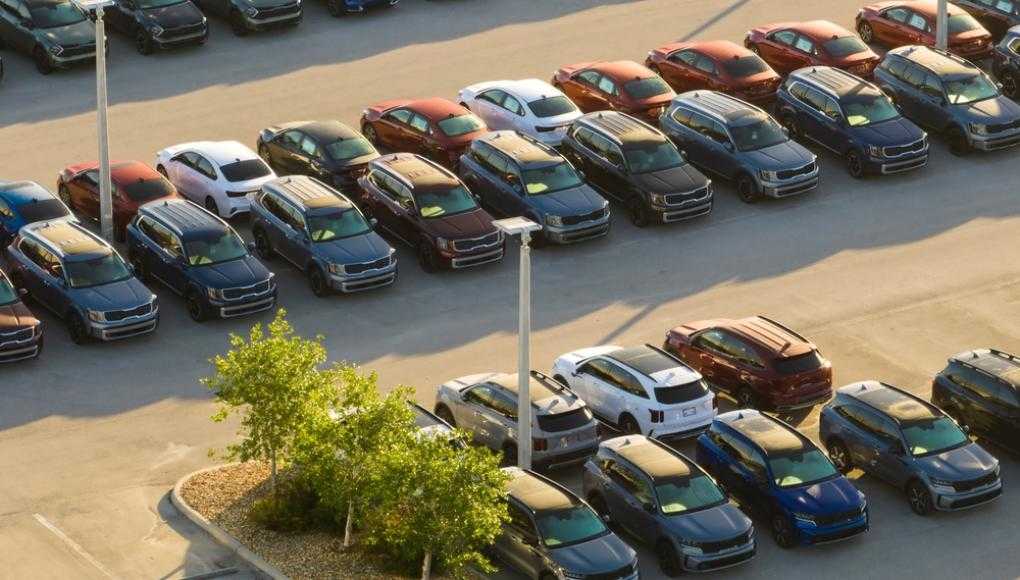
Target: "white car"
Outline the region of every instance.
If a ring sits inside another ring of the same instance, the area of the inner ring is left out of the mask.
[[[172,183],[181,195],[224,218],[230,218],[250,210],[250,197],[259,191],[264,183],[276,178],[275,173],[258,155],[245,145],[235,141],[225,141],[217,142],[205,141],[181,144],[163,149],[157,153],[156,169]]]
[[[648,345],[630,348],[608,345],[582,349],[567,353],[556,359],[553,366],[554,379],[566,384],[585,401],[596,417],[628,434],[642,434],[660,439],[689,437],[699,434],[709,426],[716,414],[716,400],[700,373],[658,348]]]
[[[539,79],[493,81],[475,84],[461,90],[458,95],[461,103],[484,121],[491,130],[514,130],[532,137],[548,145],[559,146],[570,124],[583,114],[575,104],[559,90]]]

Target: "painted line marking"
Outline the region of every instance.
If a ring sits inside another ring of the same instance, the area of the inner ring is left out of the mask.
[[[39,523],[55,535],[76,553],[102,573],[105,577],[113,579],[116,578],[108,569],[80,545],[69,537],[61,530],[39,513],[36,513],[32,515]]]

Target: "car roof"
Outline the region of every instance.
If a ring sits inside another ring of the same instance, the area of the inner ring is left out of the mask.
[[[438,97],[415,100],[403,106],[423,115],[432,121],[439,121],[447,118],[471,114],[469,110],[450,100]]]
[[[791,29],[801,33],[816,41],[824,41],[847,36],[852,36],[853,34],[843,27],[833,22],[827,20],[819,19],[815,20],[798,22],[786,22],[778,23],[768,26],[771,30],[787,29]]]
[[[697,109],[727,125],[739,125],[760,120],[769,114],[756,106],[729,95],[711,90],[695,90],[682,93],[676,97],[675,101]]]
[[[600,111],[583,115],[575,121],[603,133],[618,144],[651,143],[659,143],[666,140],[663,134],[653,127],[631,116],[615,111]]]
[[[488,133],[479,137],[475,141],[480,142],[492,147],[523,165],[555,163],[563,160],[561,156],[547,146],[511,130],[503,130]]]
[[[972,76],[980,71],[977,66],[961,58],[951,54],[925,46],[914,45],[900,47],[889,50],[887,54],[903,58],[931,70],[941,76],[960,75]]]
[[[315,178],[301,175],[293,175],[273,179],[262,186],[284,197],[289,201],[307,210],[325,208],[339,208],[348,209],[353,207],[353,203],[343,195]]]
[[[137,161],[126,161],[112,164],[110,168],[110,178],[113,183],[122,186],[141,181],[147,181],[155,179],[162,180],[162,176],[147,164]]]
[[[230,229],[228,225],[216,216],[190,201],[178,198],[152,201],[139,207],[139,213],[151,216],[159,221],[183,237],[201,236],[205,234],[220,234]]]
[[[223,166],[236,162],[260,158],[250,148],[237,141],[227,140],[229,141],[201,141],[182,144],[174,148],[179,150],[186,149],[200,153],[205,157],[219,166]]]
[[[716,60],[723,60],[743,57],[753,55],[752,51],[736,43],[726,40],[709,40],[684,43],[677,45],[677,50],[686,49],[691,49],[699,52]]]
[[[0,181],[0,197],[6,200],[10,203],[16,206],[29,202],[54,199],[55,197],[51,192],[41,185],[36,182],[30,181]]]
[[[600,446],[612,451],[654,479],[658,479],[677,476],[682,477],[689,476],[695,471],[687,461],[660,443],[641,435],[629,435],[603,441]]]
[[[577,500],[562,488],[531,472],[515,467],[510,467],[502,470],[510,476],[508,487],[509,495],[534,512],[569,508],[578,504]]]
[[[776,357],[787,358],[806,354],[816,349],[813,343],[791,329],[771,319],[761,316],[755,316],[741,319],[722,319],[714,321],[714,325],[724,328],[754,342],[760,346],[770,350]]]
[[[288,128],[297,129],[310,136],[317,141],[322,142],[331,142],[337,140],[342,140],[362,137],[359,133],[352,128],[341,122],[336,120],[330,120],[326,121],[313,121],[300,125]]]
[[[839,99],[844,96],[865,94],[878,95],[882,93],[877,86],[863,79],[838,68],[823,66],[813,66],[796,70],[790,73],[789,77],[799,81],[807,83]]]
[[[529,376],[529,395],[532,402],[536,403],[550,398],[575,397],[571,392],[551,379],[546,380],[533,376]],[[519,393],[518,374],[499,373],[492,376],[484,382],[489,382],[497,385],[509,392],[515,395]]]
[[[935,407],[924,401],[890,385],[873,380],[853,383],[837,390],[841,394],[855,399],[900,422],[907,422],[917,420],[934,418],[941,416]]]
[[[689,367],[663,351],[648,344],[636,347],[624,348],[605,353],[600,356],[614,360],[648,377],[666,370],[688,371],[680,374],[689,375],[688,382],[697,380],[701,377]]]
[[[553,96],[562,96],[561,92],[547,82],[534,78],[527,79],[500,81],[494,86],[488,88],[497,88],[512,93],[530,103],[530,102]]]
[[[982,371],[1010,384],[1015,389],[1020,390],[1020,357],[994,349],[977,349],[955,354],[948,360]]]
[[[107,243],[97,236],[79,225],[64,221],[51,221],[47,222],[34,223],[24,227],[22,231],[39,241],[51,251],[59,257],[87,259],[109,255],[114,251]]]
[[[584,70],[595,70],[609,77],[613,80],[621,84],[632,80],[648,78],[655,76],[655,73],[643,65],[631,60],[619,60],[617,61],[606,61],[596,62],[586,66]]]
[[[929,18],[935,18],[937,13],[937,4],[936,0],[904,0],[896,2],[884,2],[879,5],[880,9],[899,7],[908,8]],[[947,14],[951,16],[963,13],[965,11],[951,2],[947,2]]]
[[[395,175],[402,179],[405,185],[412,189],[455,186],[460,184],[457,177],[444,168],[425,158],[415,154],[403,153],[396,153],[382,156],[372,161],[371,164],[387,168]]]
[[[780,454],[801,450],[812,446],[804,437],[791,428],[777,420],[756,410],[745,409],[729,412],[718,415],[717,419],[758,446],[768,455]]]

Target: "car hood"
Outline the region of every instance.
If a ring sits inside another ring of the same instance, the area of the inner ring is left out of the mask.
[[[617,570],[634,561],[636,553],[614,533],[609,534],[571,546],[549,549],[548,553],[551,559],[566,570],[586,574],[599,574]]]
[[[1004,96],[997,97],[955,106],[959,110],[966,116],[968,121],[987,124],[1006,123],[1020,119],[1020,105]]]
[[[720,506],[691,513],[665,517],[666,525],[671,534],[681,538],[701,542],[713,542],[731,539],[748,531],[752,526],[752,522],[741,510],[728,502]]]
[[[996,459],[979,445],[971,443],[958,448],[934,455],[915,459],[919,466],[930,476],[951,481],[958,481],[978,478],[987,474],[993,470],[998,463]]]
[[[862,507],[864,501],[861,494],[853,484],[843,476],[803,487],[783,490],[786,497],[784,502],[789,509],[796,512],[803,512],[815,515],[824,515],[849,511],[853,509]]]
[[[4,306],[0,306],[0,333],[7,332],[36,325],[40,322],[20,300]]]
[[[37,34],[53,44],[64,46],[71,46],[83,44],[95,44],[95,24],[90,20],[87,19],[82,21],[64,26],[51,28],[37,29]]]
[[[758,168],[773,171],[798,168],[811,161],[815,158],[807,149],[790,139],[785,142],[753,151],[746,152],[742,154]]]
[[[189,1],[185,1],[176,4],[144,10],[141,11],[145,17],[164,28],[172,29],[178,27],[199,23],[203,20],[203,15],[195,5]]]
[[[563,216],[582,215],[601,209],[606,205],[606,201],[588,185],[582,184],[581,186],[569,189],[541,195],[527,197],[527,201],[541,213]]]
[[[95,310],[125,310],[135,308],[150,302],[152,293],[148,288],[135,278],[130,278],[123,281],[87,288],[73,289],[73,302],[79,306]]]
[[[390,252],[390,245],[376,232],[372,231],[365,234],[331,241],[313,244],[313,251],[321,257],[332,263],[341,264],[349,264],[373,261],[388,256]]]
[[[865,126],[854,127],[850,130],[855,134],[865,143],[883,146],[890,146],[908,144],[921,139],[924,134],[916,125],[904,117],[900,116],[886,121]]]
[[[492,224],[492,218],[484,209],[479,208],[471,211],[445,217],[431,218],[421,218],[420,223],[424,229],[437,236],[453,240],[479,237],[489,234],[497,230]]]
[[[689,163],[685,163],[679,166],[659,171],[632,175],[633,183],[646,192],[661,193],[685,193],[703,187],[707,184],[707,178],[697,169]]]
[[[249,254],[239,259],[221,263],[191,268],[191,272],[195,279],[207,287],[218,289],[250,286],[264,281],[269,278],[270,273],[260,261]]]

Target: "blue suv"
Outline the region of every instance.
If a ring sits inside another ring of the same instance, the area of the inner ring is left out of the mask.
[[[819,171],[815,155],[789,137],[786,131],[764,110],[726,94],[705,90],[696,90],[677,95],[659,119],[661,128],[687,155],[690,161],[703,170],[734,181],[741,199],[748,204],[765,197],[781,198],[807,192],[817,188]]]
[[[276,304],[277,289],[273,274],[257,259],[249,253],[248,248],[238,234],[220,218],[191,202],[181,199],[152,201],[140,207],[136,216],[127,228],[128,256],[138,278],[144,282],[157,280],[185,299],[188,312],[193,320],[200,322],[212,316],[228,318],[246,315],[270,309]]]
[[[482,204],[499,214],[513,216],[525,216],[544,226],[540,241],[564,244],[601,237],[607,234],[610,228],[610,212],[607,201],[584,182],[572,165],[552,148],[531,138],[512,131],[500,131],[489,133],[474,140],[467,151],[461,158],[458,169],[461,178],[480,199]]]
[[[973,150],[990,151],[1020,145],[1020,105],[1002,95],[998,86],[988,75],[975,65],[955,55],[923,46],[907,46],[889,50],[874,72],[875,81],[905,115],[919,125],[946,136],[953,155],[964,155]]]
[[[820,418],[820,438],[824,441],[837,468],[846,473],[856,466],[904,491],[912,510],[919,515],[927,515],[936,510],[950,511],[972,507],[992,501],[1002,494],[999,462],[979,445],[971,441],[967,433],[953,420],[932,404],[889,385],[875,381],[864,381],[839,388],[833,400],[823,408]]]
[[[929,151],[926,133],[902,115],[892,102],[877,86],[840,69],[820,66],[798,69],[790,74],[777,93],[777,117],[795,138],[807,139],[832,151],[844,159],[848,171],[852,177],[860,179],[867,175],[899,173],[923,167],[927,163]]]
[[[150,333],[156,330],[159,320],[158,298],[134,276],[130,267],[106,241],[75,223],[58,220],[31,224],[22,228],[18,236],[6,250],[6,257],[15,285],[25,289],[35,302],[47,308],[64,321],[73,342],[80,345],[93,338],[103,341],[118,340]]]
[[[809,439],[784,422],[754,410],[745,409],[717,415],[708,432],[697,438],[696,461],[711,474],[752,513],[769,520],[774,539],[781,548],[791,548],[799,544],[817,544],[851,538],[869,530],[869,518],[865,496],[845,477],[840,473],[826,455]]]
[[[607,440],[601,443],[597,452],[584,466],[583,493],[594,510],[646,544],[654,546],[661,570],[668,576],[690,571],[698,572],[725,568],[747,562],[756,555],[754,524],[726,496],[713,479],[691,460],[659,441],[640,435],[630,435]]]
[[[368,220],[348,198],[314,178],[306,176],[287,176],[265,183],[251,203],[252,230],[258,255],[267,261],[279,255],[307,274],[312,291],[316,296],[323,297],[334,291],[349,293],[379,288],[393,283],[398,275],[394,249],[374,231],[375,220]]]
[[[59,198],[37,183],[29,181],[18,181],[14,182],[0,181],[0,248],[7,246],[14,238],[22,227],[31,223],[59,219],[77,220],[66,206]]]

